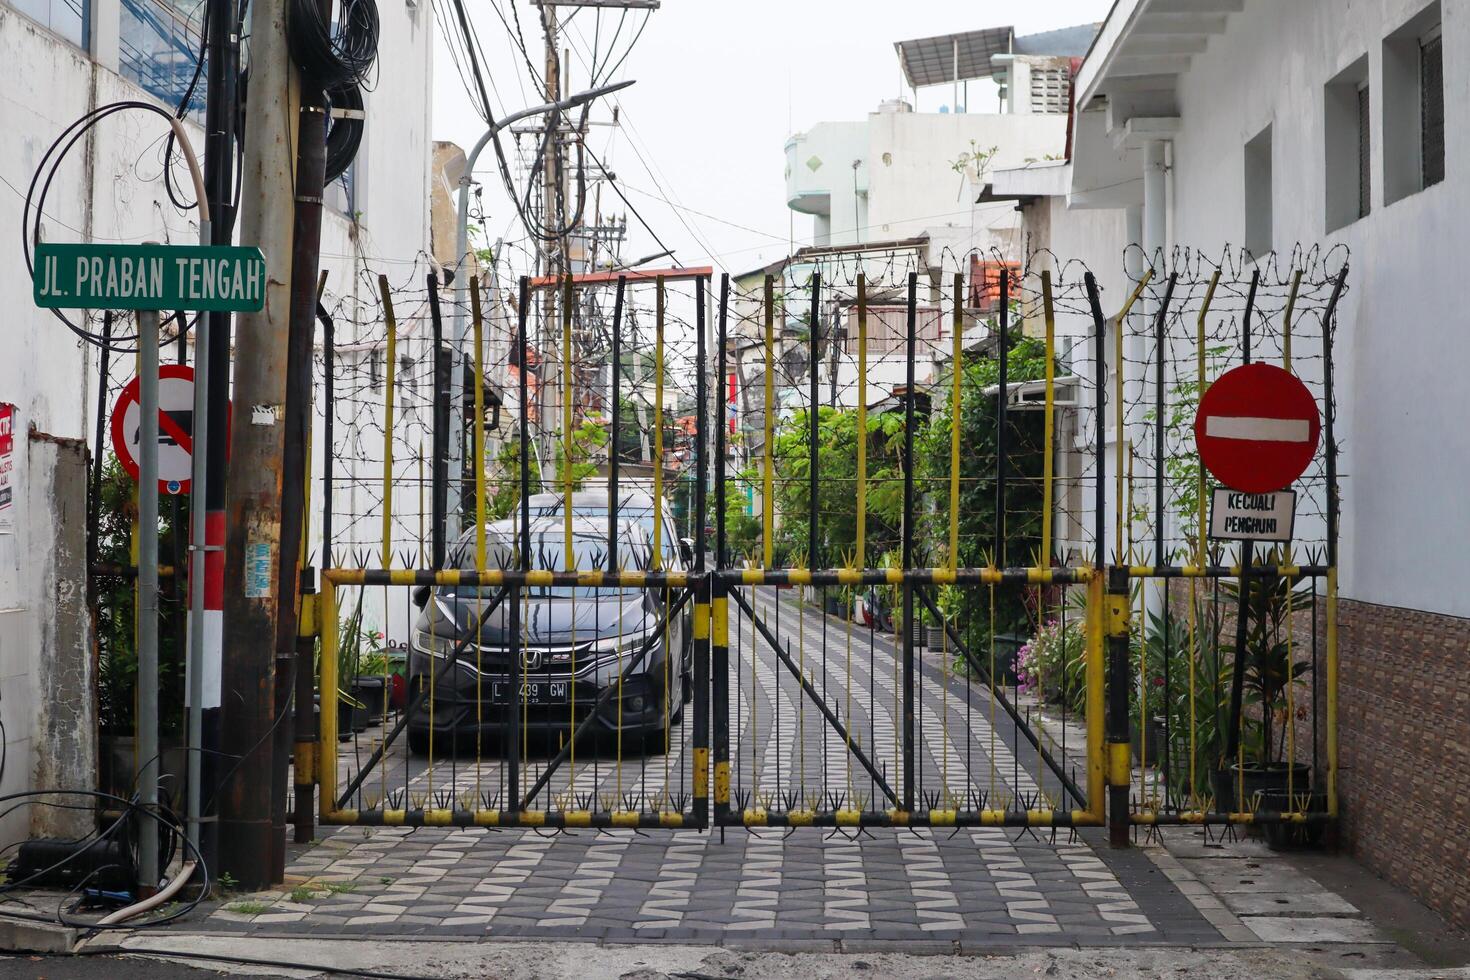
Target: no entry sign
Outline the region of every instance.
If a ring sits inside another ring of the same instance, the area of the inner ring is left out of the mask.
[[[1232,368],[1212,384],[1199,403],[1195,423],[1196,441],[1204,467],[1228,488],[1250,494],[1265,494],[1283,490],[1301,476],[1312,460],[1320,435],[1320,419],[1315,400],[1301,380],[1281,367],[1262,362]]]
[[[188,493],[192,468],[194,370],[187,365],[160,365],[159,378],[158,478],[160,493],[175,494]],[[139,447],[141,428],[141,414],[139,402],[139,379],[135,377],[125,386],[112,413],[111,424],[112,444],[121,464],[135,481],[139,475]]]

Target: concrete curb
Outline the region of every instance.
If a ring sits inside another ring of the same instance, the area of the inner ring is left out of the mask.
[[[0,950],[12,952],[69,953],[75,950],[78,940],[77,929],[57,924],[0,917]]]

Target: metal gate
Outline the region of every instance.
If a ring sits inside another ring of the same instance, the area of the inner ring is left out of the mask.
[[[367,589],[407,606],[414,590],[474,590],[473,633],[495,624],[499,646],[463,634],[412,676],[399,714],[386,709],[391,679],[383,672],[384,722],[339,752],[338,712],[322,711],[314,769],[323,823],[552,827],[1110,827],[1117,843],[1136,825],[1261,823],[1303,833],[1336,817],[1336,447],[1332,440],[1331,326],[1347,268],[1327,276],[1316,257],[1266,283],[1227,264],[1137,275],[1119,313],[1106,318],[1092,273],[1054,278],[1051,257],[1034,256],[1035,268],[975,255],[966,273],[928,278],[922,303],[918,268],[819,265],[742,286],[723,276],[714,300],[703,271],[692,276],[692,351],[681,358],[693,383],[689,553],[682,568],[663,567],[666,346],[666,279],[654,278],[653,396],[654,542],[650,568],[619,567],[615,545],[586,568],[573,552],[573,401],[568,387],[558,427],[567,551],[559,563],[532,558],[530,510],[512,520],[516,559],[496,567],[485,560],[484,467],[477,474],[476,560],[393,570],[385,515],[384,568],[335,569],[322,574],[320,692],[338,690],[346,608]],[[1248,360],[1254,319],[1258,357],[1268,340],[1290,368],[1292,337],[1326,414],[1326,441],[1303,495],[1322,511],[1308,559],[1204,541],[1204,473],[1170,468],[1190,457],[1185,410],[1241,341]],[[600,606],[608,595],[662,610],[660,623],[583,694],[554,689],[554,708],[541,703],[540,657],[566,656],[567,685],[581,684],[574,638],[561,653],[525,630],[543,589]],[[477,717],[473,758],[438,745],[431,714],[421,757],[400,737],[439,705]],[[662,752],[624,744],[628,685],[648,683],[666,713]],[[624,298],[637,276],[604,276],[575,288],[613,288],[611,413],[621,419]],[[689,702],[677,719],[682,663],[665,649],[663,675],[648,681],[639,668],[687,615]],[[554,285],[521,280],[518,330],[521,406],[527,405],[531,292]],[[1285,792],[1256,785],[1249,752],[1313,763],[1287,769]],[[570,386],[574,283],[560,282],[562,380]],[[525,411],[519,416],[520,502],[530,501],[532,440]],[[603,512],[615,528],[621,504],[616,436]],[[440,698],[440,684],[473,666],[472,694]],[[546,719],[549,744],[530,746],[532,716]],[[477,338],[480,288],[471,284]],[[717,349],[711,386],[707,346]],[[1200,513],[1191,532],[1184,505]]]

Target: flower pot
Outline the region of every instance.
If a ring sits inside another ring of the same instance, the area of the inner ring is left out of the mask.
[[[824,612],[828,615],[838,617],[843,617],[845,610],[845,605],[840,595],[829,594],[826,595],[824,602]]]
[[[1013,634],[994,634],[994,660],[996,677],[995,683],[1005,685],[1014,686],[1018,684],[1016,666],[1020,648],[1028,642],[1029,637]],[[989,651],[983,643],[978,651],[974,651],[984,664],[988,665],[990,658]]]
[[[1307,849],[1321,844],[1326,826],[1321,823],[1268,823],[1261,826],[1266,842],[1271,849],[1281,851]],[[1325,794],[1312,793],[1305,787],[1296,784],[1294,778],[1291,797],[1285,790],[1266,790],[1261,793],[1261,809],[1270,812],[1319,812],[1326,808]]]
[[[912,636],[912,643],[915,648],[924,648],[927,635],[927,627],[921,622],[916,617],[910,627]]]
[[[1161,752],[1164,744],[1162,733],[1163,726],[1160,718],[1154,717],[1149,719],[1145,731],[1141,731],[1136,718],[1130,719],[1130,741],[1134,760],[1152,767],[1159,767],[1162,762]]]
[[[385,679],[381,674],[371,676],[359,676],[353,687],[353,697],[365,706],[368,724],[376,724],[383,719],[385,704]]]
[[[136,759],[136,739],[131,735],[101,734],[98,757],[100,789],[104,792],[128,799],[137,791],[137,767],[144,760]],[[161,736],[159,740],[159,777],[162,784],[181,799],[184,791],[187,768],[187,752],[180,736]]]
[[[337,704],[338,714],[338,740],[344,742],[350,740],[354,734],[365,731],[369,725],[368,720],[368,710],[365,705],[355,704],[345,696],[339,696]]]
[[[1217,809],[1223,812],[1246,812],[1254,808],[1273,811],[1278,806],[1269,806],[1265,803],[1268,794],[1278,794],[1272,796],[1281,806],[1284,802],[1289,781],[1296,794],[1306,793],[1311,790],[1311,766],[1304,764],[1271,763],[1264,766],[1258,763],[1248,762],[1243,765],[1233,764],[1226,769],[1215,770],[1214,779]],[[1261,803],[1257,806],[1257,793],[1261,794]]]

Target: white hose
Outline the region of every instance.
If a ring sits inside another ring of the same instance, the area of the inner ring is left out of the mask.
[[[166,903],[187,884],[192,877],[197,863],[193,860],[188,860],[183,863],[177,875],[163,888],[150,897],[115,911],[99,921],[96,925],[103,926],[116,924],[143,913]]]

